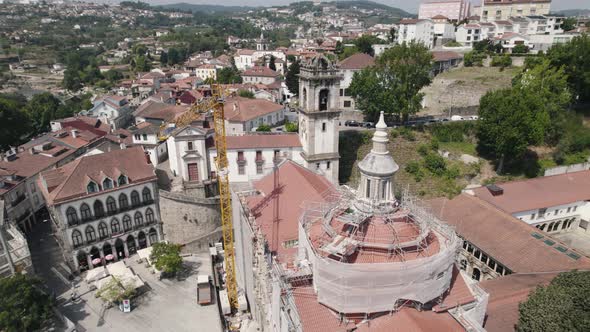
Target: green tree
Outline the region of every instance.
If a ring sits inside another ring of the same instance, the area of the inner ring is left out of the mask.
[[[564,31],[570,31],[576,28],[577,23],[577,19],[574,17],[568,17],[563,20],[561,27]]]
[[[0,279],[0,330],[8,332],[33,331],[41,330],[52,316],[51,301],[50,297],[40,290],[41,284],[40,280],[28,277],[24,275],[19,274],[11,277]]]
[[[355,46],[346,46],[340,54],[338,54],[338,59],[341,60],[345,59],[357,53],[360,53],[360,50]]]
[[[105,79],[106,79],[111,82],[116,82],[122,79],[123,79],[123,75],[120,71],[115,69],[111,69],[104,74]]]
[[[529,52],[529,48],[526,45],[522,44],[518,44],[512,49],[512,53],[515,54],[525,54]]]
[[[257,127],[256,131],[259,132],[271,132],[271,127],[269,125],[265,124],[261,124],[261,125]]]
[[[549,115],[543,108],[542,101],[527,89],[514,89],[511,88],[489,92],[480,99],[479,121],[477,130],[478,148],[482,154],[486,154],[498,161],[498,173],[502,172],[505,161],[511,162],[520,160],[528,146],[542,142],[545,131],[549,124]]]
[[[372,46],[372,45],[376,44],[380,44],[384,42],[383,41],[377,37],[372,35],[364,35],[354,40],[355,47],[356,46],[360,52],[366,53],[372,55],[374,55],[374,50]]]
[[[511,55],[506,54],[505,55],[501,55],[495,56],[492,58],[491,66],[494,67],[499,67],[504,68],[508,67],[512,65],[512,60],[510,56]]]
[[[168,54],[166,52],[162,51],[160,54],[160,63],[163,65],[167,65],[168,63]]]
[[[217,82],[223,84],[243,83],[242,82],[242,78],[239,71],[236,69],[232,67],[226,67],[217,71]]]
[[[170,48],[168,51],[168,56],[167,54],[168,60],[168,65],[174,65],[179,63],[183,60],[181,56],[181,53],[175,48]]]
[[[51,120],[56,119],[58,110],[61,105],[61,101],[49,92],[44,92],[36,95],[28,102],[24,109],[24,110],[31,122],[32,129],[36,133],[41,133],[48,129]]]
[[[384,111],[390,114],[396,114],[406,121],[410,115],[417,113],[420,109],[423,96],[420,90],[431,82],[430,76],[432,56],[428,49],[422,45],[413,42],[409,44],[404,43],[390,48],[377,58],[374,66],[368,67],[354,74],[349,90],[354,98],[359,109],[363,111],[366,119],[375,122],[380,112]]]
[[[271,55],[269,61],[269,67],[270,69],[275,71],[277,70],[276,67],[276,59],[274,55]]]
[[[136,55],[140,55],[141,56],[146,55],[147,51],[147,47],[145,45],[141,44],[135,44],[132,48],[132,53]]]
[[[249,90],[239,90],[238,93],[239,96],[242,97],[252,99],[256,98],[253,92]]]
[[[559,68],[563,66],[568,77],[568,81],[572,92],[577,102],[583,103],[590,102],[590,55],[590,37],[587,33],[582,35],[575,37],[569,42],[564,44],[557,44],[550,49],[547,53],[547,57],[551,62],[552,66]]]
[[[553,331],[590,331],[590,318],[587,313],[590,309],[590,271],[574,271],[562,273],[554,278],[548,286],[540,286],[530,294],[527,300],[519,305],[519,318],[515,331],[522,332]]]
[[[152,251],[150,259],[154,264],[155,268],[169,275],[174,275],[181,269],[182,265],[182,258],[180,255],[180,245],[176,244],[162,242],[158,242],[152,245]]]
[[[24,106],[26,100],[11,98],[11,96],[4,95],[0,95],[0,149],[5,150],[12,146],[18,145],[21,141],[21,137],[25,136],[29,131],[29,121],[25,113],[21,112],[21,110]]]
[[[137,72],[146,72],[151,70],[151,65],[147,58],[144,56],[136,56],[134,59],[134,70]]]
[[[285,79],[285,83],[289,91],[290,92],[296,96],[298,96],[299,92],[299,78],[298,76],[300,72],[300,61],[295,61],[289,66]]]

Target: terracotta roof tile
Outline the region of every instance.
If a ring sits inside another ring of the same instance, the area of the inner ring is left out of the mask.
[[[249,69],[248,69],[243,72],[242,76],[246,76],[265,77],[278,77],[279,73],[267,67],[263,66],[255,66]]]
[[[590,171],[576,172],[517,181],[495,184],[503,189],[503,194],[494,197],[490,192],[487,187],[481,187],[473,190],[476,196],[485,201],[510,214],[523,211],[527,211],[581,201],[590,200]]]
[[[355,332],[429,332],[433,331],[442,332],[453,332],[466,331],[449,313],[437,313],[433,311],[419,311],[412,308],[405,307],[400,310],[390,315],[386,314],[378,318],[371,320],[367,323],[359,325]]]
[[[432,53],[434,61],[438,62],[441,61],[446,61],[454,59],[460,59],[463,57],[458,53],[450,51],[434,51],[430,53]]]
[[[356,53],[345,59],[340,62],[341,69],[362,69],[366,67],[371,66],[375,63],[375,59],[371,56],[365,53]]]
[[[276,112],[284,108],[284,106],[267,100],[257,99],[253,99],[237,96],[228,98],[225,101],[225,120],[232,122],[242,122],[257,118],[264,115]]]
[[[485,201],[467,194],[462,194],[451,200],[444,198],[429,201],[434,213],[443,221],[455,227],[458,234],[469,241],[505,266],[513,272],[519,273],[536,272],[550,272],[577,269],[590,268],[590,259],[582,255],[576,260],[548,245],[532,236],[533,232],[541,232],[534,227],[527,224],[496,208]],[[567,249],[567,246],[552,238],[555,246],[560,245]],[[546,234],[542,234],[546,239],[551,237]]]

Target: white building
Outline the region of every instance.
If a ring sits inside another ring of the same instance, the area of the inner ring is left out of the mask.
[[[102,265],[130,256],[140,249],[145,248],[162,239],[159,206],[157,180],[153,166],[148,163],[143,150],[138,147],[84,157],[62,167],[42,173],[38,181],[41,190],[47,202],[55,235],[68,262],[74,270],[90,269],[97,265]]]
[[[186,126],[177,129],[171,134],[167,141],[169,156],[170,169],[174,176],[178,176],[182,178],[184,182],[199,182],[211,180],[213,177],[211,172],[216,169],[214,166],[210,168],[209,151],[213,144],[213,137],[214,133],[212,129],[207,129],[197,126]]]
[[[237,69],[241,71],[245,70],[253,66],[254,66],[254,62],[253,55],[255,51],[254,50],[244,49],[238,49],[234,58],[234,62]]]
[[[225,119],[226,133],[230,136],[252,131],[262,125],[275,126],[285,120],[285,106],[262,99],[253,99],[237,96],[235,97],[226,98],[225,105]]]
[[[198,66],[195,71],[196,76],[204,80],[211,79],[216,80],[217,78],[217,69],[215,65],[211,64],[203,64],[199,66]]]
[[[437,15],[439,16],[432,17],[434,28],[434,36],[439,40],[445,41],[446,40],[450,40],[455,38],[455,26],[451,23],[447,17],[441,15]]]
[[[418,43],[421,43],[430,49],[434,46],[434,27],[433,22],[429,19],[404,19],[399,22],[399,28],[397,32],[397,44],[408,43],[414,41]]]
[[[90,117],[97,118],[110,125],[113,130],[126,127],[131,120],[131,109],[128,101],[125,97],[119,96],[107,96],[103,98],[96,100],[92,108],[86,111],[81,112],[80,114]]]
[[[343,110],[355,110],[355,105],[354,98],[350,94],[348,90],[353,78],[354,73],[374,64],[374,58],[367,54],[363,53],[357,53],[345,59],[340,62],[340,67],[343,77],[340,83],[339,95],[340,99],[339,107]]]
[[[425,0],[420,3],[418,18],[421,19],[429,19],[439,15],[444,16],[454,21],[460,21],[470,16],[471,8],[471,4],[469,0]]]
[[[245,70],[242,74],[243,83],[248,83],[255,84],[259,83],[268,85],[273,83],[277,80],[280,75],[279,73],[265,66],[254,66],[250,68]]]
[[[482,34],[481,36],[482,29],[479,24],[465,24],[458,27],[455,36],[457,42],[465,46],[473,46],[474,43],[482,40]]]
[[[483,6],[479,7],[475,12],[475,14],[480,16],[482,21],[488,21],[507,20],[512,17],[518,17],[536,15],[545,15],[550,14],[551,0],[529,0],[525,1],[505,0],[481,0],[484,1]]]
[[[160,134],[165,134],[160,132],[160,124],[156,124],[146,121],[144,121],[130,128],[129,129],[132,135],[132,143],[137,146],[141,146],[149,157],[152,165],[157,165],[166,160],[168,156],[167,145],[165,141],[160,139]]]

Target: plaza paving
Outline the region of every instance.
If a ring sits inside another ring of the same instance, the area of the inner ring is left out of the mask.
[[[576,230],[569,232],[561,234],[553,234],[552,236],[558,239],[563,242],[567,245],[577,250],[581,253],[585,255],[590,257],[590,234],[585,231],[585,230],[581,228],[577,228]]]
[[[81,299],[73,303],[68,301],[61,306],[63,314],[87,331],[127,331],[131,332],[166,331],[221,331],[221,325],[217,305],[200,306],[197,302],[197,274],[211,274],[210,262],[208,255],[204,255],[185,257],[184,261],[186,269],[181,280],[173,279],[158,280],[144,265],[136,262],[137,254],[126,260],[127,265],[147,283],[149,290],[132,302],[132,312],[124,313],[117,308],[103,309],[102,300],[95,298],[94,291],[88,292],[84,281],[80,282],[81,286],[76,290],[81,294]]]

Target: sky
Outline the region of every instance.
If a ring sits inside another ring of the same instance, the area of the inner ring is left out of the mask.
[[[289,0],[142,0],[154,4],[172,3],[187,2],[185,3],[204,4],[234,5],[243,6],[263,6],[282,5],[297,1]],[[552,0],[552,10],[555,11],[566,9],[590,9],[590,0]],[[419,0],[373,0],[373,1],[400,8],[412,13],[416,13],[420,2]],[[473,4],[482,2],[480,0],[471,0]]]

